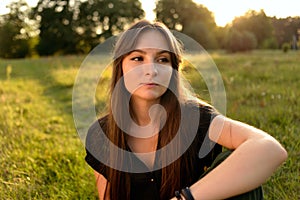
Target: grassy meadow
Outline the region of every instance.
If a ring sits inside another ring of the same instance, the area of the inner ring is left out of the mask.
[[[76,74],[85,56],[66,56],[62,57],[48,57],[27,59],[5,60],[0,60],[0,199],[97,199],[93,171],[84,161],[85,152],[84,147],[77,134],[72,117],[72,90]],[[255,51],[248,53],[226,54],[222,52],[211,52],[212,57],[218,67],[224,81],[227,98],[227,116],[237,119],[267,131],[281,142],[289,153],[289,158],[264,185],[264,190],[266,199],[300,200],[300,108],[300,51],[284,53],[280,51]],[[204,85],[193,82],[194,75],[190,73],[189,77],[193,87],[205,100],[208,96],[208,92]],[[99,90],[98,98],[106,98],[104,94]],[[197,62],[197,57],[193,59]]]

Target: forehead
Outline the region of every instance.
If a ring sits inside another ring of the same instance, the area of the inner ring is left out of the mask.
[[[164,50],[169,51],[170,51],[170,49],[167,41],[163,34],[156,30],[148,30],[140,34],[136,42],[135,49],[143,49],[147,48]]]

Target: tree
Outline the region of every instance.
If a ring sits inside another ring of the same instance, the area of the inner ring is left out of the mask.
[[[29,8],[25,1],[21,0],[21,1],[12,2],[8,7],[10,9],[10,13],[1,16],[0,21],[0,57],[7,58],[22,58],[29,54],[29,37],[25,30],[26,29],[26,25],[25,21],[28,17]]]
[[[226,40],[225,49],[226,47],[227,51],[232,52],[247,51],[255,49],[257,44],[256,38],[254,34],[248,31],[241,31],[234,29],[230,29],[227,36],[226,35]]]
[[[254,11],[255,10],[250,10],[243,16],[235,18],[232,23],[232,28],[239,31],[247,31],[252,33],[255,35],[259,49],[263,47],[264,41],[271,37],[272,37],[273,28],[271,24],[270,20],[266,15],[262,9],[258,12]]]
[[[281,48],[285,43],[291,43],[294,35],[297,38],[299,42],[300,34],[298,31],[299,29],[300,31],[300,17],[290,17],[278,19],[274,17],[272,18],[271,19],[271,23],[274,28],[274,37],[275,37],[279,47]]]
[[[76,28],[79,34],[80,38],[80,44],[84,49],[89,50],[94,47],[102,41],[124,30],[128,24],[133,22],[138,19],[144,18],[144,12],[141,8],[141,4],[139,0],[88,0],[81,3],[79,7],[79,12],[77,18],[76,24]]]
[[[37,6],[34,10],[33,15],[34,18],[40,19],[39,26],[40,33],[39,36],[40,40],[37,46],[37,50],[40,55],[51,55],[55,53],[59,52],[63,54],[69,54],[77,52],[76,46],[78,41],[78,35],[74,28],[74,24],[73,20],[74,16],[74,6],[70,0],[39,0]]]
[[[228,24],[224,27],[217,27],[216,32],[216,40],[218,44],[218,46],[217,44],[218,48],[223,49],[225,49],[226,43],[227,42],[226,39],[227,39],[226,37],[226,33],[228,33],[230,29],[230,25]]]
[[[184,31],[185,34],[193,38],[202,46],[207,49],[212,49],[217,47],[217,43],[216,39],[215,34],[212,33],[203,22],[199,21],[200,22],[196,22],[188,24],[185,28]]]
[[[143,17],[144,13],[141,7],[141,3],[137,0],[88,0],[84,1],[78,0],[39,0],[38,4],[34,11],[33,18],[40,18],[40,41],[37,47],[39,54],[44,55],[50,55],[56,53],[68,54],[73,53],[86,53],[102,41],[117,33],[122,31],[127,24]]]
[[[207,8],[202,5],[194,3],[192,0],[159,0],[157,3],[155,11],[156,11],[156,18],[164,23],[171,29],[179,31],[191,37],[201,44],[205,48],[212,48],[216,47],[216,40],[215,35],[217,27],[212,13]]]

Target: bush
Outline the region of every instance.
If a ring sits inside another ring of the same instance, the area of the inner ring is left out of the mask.
[[[265,49],[278,49],[278,44],[276,38],[272,37],[270,38],[269,38],[265,40],[264,41],[262,45],[262,48]]]
[[[282,45],[282,49],[284,53],[287,53],[290,49],[290,44],[289,43],[285,43]]]
[[[208,29],[206,25],[202,22],[193,22],[195,23],[191,23],[185,27],[184,33],[196,40],[203,48],[208,49],[213,49],[217,48],[217,43],[215,35],[213,31]]]
[[[242,51],[246,51],[255,49],[257,46],[257,41],[256,37],[253,33],[248,31],[244,31],[243,33],[242,31],[242,40],[243,44],[242,47]]]
[[[244,31],[230,30],[226,38],[225,46],[225,50],[226,49],[231,52],[246,51],[252,50],[256,48],[257,46],[257,42],[256,38],[254,34],[248,31]]]
[[[0,28],[0,47],[1,45],[0,52],[0,57],[7,58],[24,58],[29,52],[29,46],[28,39],[22,38],[19,37],[19,32],[18,28],[12,23],[8,22],[6,23],[1,25]]]

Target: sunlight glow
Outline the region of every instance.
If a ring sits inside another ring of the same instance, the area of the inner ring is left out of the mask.
[[[224,26],[232,21],[235,17],[244,15],[248,10],[254,10],[258,11],[262,9],[265,11],[266,15],[271,17],[275,16],[278,18],[284,18],[289,16],[293,17],[296,16],[300,16],[299,5],[299,0],[288,0],[290,1],[274,0],[270,1],[266,0],[243,0],[245,1],[237,0],[228,0],[224,1],[216,0],[192,0],[197,3],[202,4],[214,13],[216,24],[219,26]],[[152,21],[155,20],[156,15],[153,11],[155,7],[156,0],[140,0],[142,4],[142,8],[144,9],[146,14],[145,18]],[[16,0],[1,0],[0,9],[0,14],[4,14],[10,12],[6,7],[9,3]],[[26,0],[27,3],[32,7],[36,6],[38,0]]]
[[[10,9],[6,8],[6,4],[7,5],[12,1],[8,0],[2,0],[0,7],[0,14],[4,14],[9,12],[9,10]]]
[[[140,0],[142,4],[142,8],[145,12],[145,19],[152,21],[155,20],[156,16],[153,10],[155,9],[155,1],[149,0]]]
[[[16,2],[19,0],[1,0],[0,9],[0,15],[3,14],[5,14],[9,12],[9,10],[6,6],[10,4],[12,2]],[[35,7],[37,4],[38,0],[26,0],[27,4],[31,7]]]
[[[270,1],[266,0],[246,0],[242,1],[238,0],[228,0],[224,1],[214,0],[192,0],[197,3],[202,4],[206,7],[212,12],[214,13],[216,24],[219,26],[224,26],[232,21],[235,17],[242,16],[249,10],[254,10],[259,11],[263,9],[267,16],[271,17],[275,16],[278,18],[284,18],[289,16],[293,17],[296,16],[300,16],[299,5],[299,1],[297,0],[281,1],[283,0],[274,0]]]

